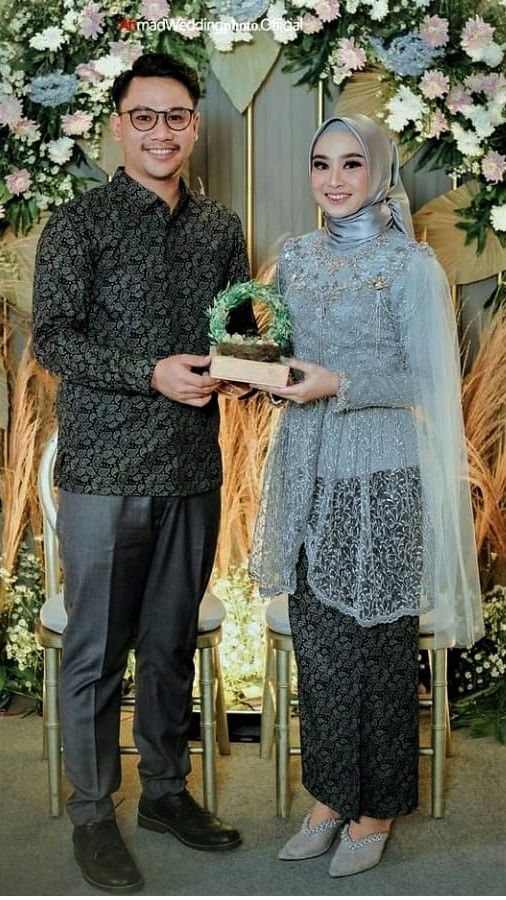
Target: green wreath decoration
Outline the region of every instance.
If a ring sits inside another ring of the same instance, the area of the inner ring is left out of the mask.
[[[278,360],[281,354],[289,350],[291,331],[291,323],[290,314],[284,299],[273,286],[264,284],[252,280],[247,282],[235,284],[220,292],[215,298],[213,305],[207,312],[209,319],[209,336],[211,343],[217,352],[222,355],[233,355],[241,358],[274,361]],[[248,302],[261,302],[268,308],[270,315],[270,324],[267,330],[258,336],[230,334],[226,331],[231,311]]]

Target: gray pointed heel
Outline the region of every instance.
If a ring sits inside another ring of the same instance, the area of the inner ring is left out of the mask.
[[[339,818],[326,820],[321,824],[314,826],[309,826],[310,812],[305,817],[299,832],[289,839],[278,854],[279,860],[297,860],[313,858],[326,853],[333,843],[340,828],[345,820]]]
[[[342,877],[360,873],[377,865],[381,860],[389,834],[385,832],[372,833],[361,839],[353,840],[349,834],[349,825],[345,825],[341,833],[341,839],[330,864],[329,873],[331,877]]]

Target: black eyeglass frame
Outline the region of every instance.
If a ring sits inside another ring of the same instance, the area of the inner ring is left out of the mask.
[[[147,132],[154,129],[157,126],[160,116],[163,116],[166,126],[171,130],[180,132],[186,130],[190,125],[196,112],[195,108],[189,108],[180,106],[176,106],[165,110],[157,110],[147,107],[135,107],[132,109],[116,113],[120,116],[125,115],[129,115],[131,124],[134,129],[140,132]],[[148,128],[139,128],[134,122],[132,117],[133,113],[143,111],[153,113],[157,116],[153,125]],[[173,124],[169,124],[168,115],[176,110],[181,110],[191,114],[187,125],[182,128],[174,128]]]

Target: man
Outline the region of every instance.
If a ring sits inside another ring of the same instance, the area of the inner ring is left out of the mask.
[[[65,765],[74,790],[68,802],[76,858],[87,881],[98,888],[123,892],[141,887],[142,878],[118,831],[111,795],[120,785],[119,729],[121,684],[130,645],[136,648],[136,705],[134,734],[140,757],[139,770],[142,787],[138,819],[140,826],[173,833],[184,843],[201,850],[229,849],[241,843],[239,833],[200,808],[184,787],[189,770],[188,737],[199,605],[211,573],[219,527],[221,468],[218,438],[217,382],[205,371],[209,363],[206,311],[219,289],[250,276],[239,217],[218,204],[188,190],[180,176],[198,137],[200,116],[196,109],[200,91],[195,71],[164,54],[147,53],[116,79],[112,91],[116,111],[111,118],[114,137],[123,144],[124,164],[110,182],[65,205],[52,216],[40,240],[36,264],[33,337],[36,356],[43,365],[61,377],[58,399],[59,445],[56,473],[59,495],[58,532],[64,570],[68,623],[63,640],[61,703]],[[249,309],[235,328],[254,324]]]

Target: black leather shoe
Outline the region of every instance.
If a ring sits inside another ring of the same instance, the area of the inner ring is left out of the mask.
[[[170,832],[180,841],[191,848],[205,851],[226,850],[237,847],[241,842],[241,837],[238,831],[227,825],[199,805],[186,790],[177,794],[168,793],[155,800],[142,796],[139,805],[138,822],[139,826],[158,832]]]
[[[115,820],[96,821],[74,827],[73,834],[74,854],[86,881],[93,886],[104,891],[123,893],[139,889],[143,884],[143,880],[137,867],[123,841]]]

